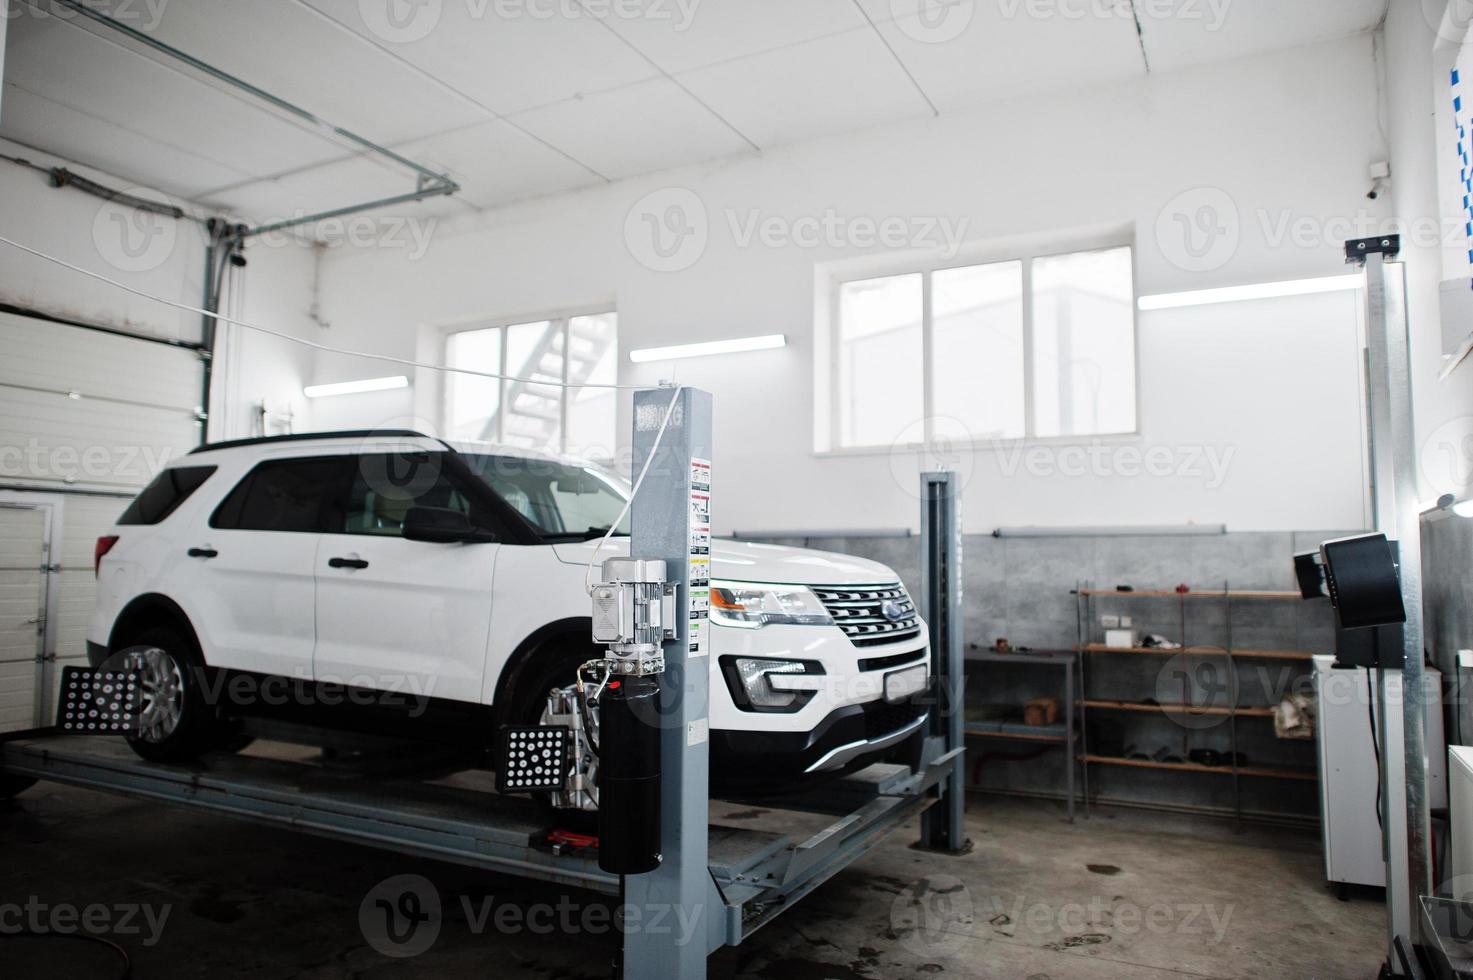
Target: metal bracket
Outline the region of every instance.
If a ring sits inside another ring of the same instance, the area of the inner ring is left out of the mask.
[[[1379,254],[1391,261],[1399,256],[1401,248],[1401,235],[1388,235],[1362,239],[1348,240],[1345,245],[1346,263],[1363,264],[1370,254]]]

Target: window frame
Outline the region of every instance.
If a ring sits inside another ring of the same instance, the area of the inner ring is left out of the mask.
[[[568,332],[571,319],[586,316],[614,315],[616,319],[615,360],[616,384],[619,361],[618,318],[619,313],[616,303],[610,302],[577,307],[561,308],[553,311],[465,320],[443,328],[439,339],[441,361],[450,367],[450,345],[455,335],[490,329],[500,329],[500,373],[506,374],[509,332],[510,327],[546,322],[554,325],[563,335],[564,348],[559,405],[559,429],[556,452],[567,455],[568,421],[570,405],[570,390],[568,386]],[[491,439],[471,440],[505,447],[505,406],[510,385],[516,383],[503,378],[498,384],[497,431]],[[453,378],[447,378],[448,383],[442,387],[439,400],[439,414],[443,429],[448,432],[452,423],[450,406]]]
[[[914,449],[929,445],[935,440],[934,335],[932,317],[932,278],[937,272],[1010,262],[1021,262],[1021,300],[1023,335],[1024,436],[1010,439],[974,439],[968,444],[975,450],[1034,445],[1062,445],[1138,439],[1141,434],[1141,410],[1138,249],[1133,233],[1116,231],[1100,234],[1042,238],[964,249],[959,255],[929,261],[888,256],[833,267],[826,275],[820,270],[820,282],[827,295],[819,300],[826,310],[826,363],[821,364],[826,376],[816,390],[827,396],[827,427],[815,426],[817,455],[869,455],[897,448],[891,445],[845,445],[842,441],[843,424],[841,291],[846,283],[914,274],[921,275],[921,298],[923,442],[906,444]],[[1033,265],[1036,260],[1128,248],[1131,260],[1131,347],[1135,370],[1133,393],[1135,427],[1127,432],[1041,436],[1035,434]]]

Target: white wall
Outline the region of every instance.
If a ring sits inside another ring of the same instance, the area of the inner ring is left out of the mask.
[[[335,250],[325,262],[323,297],[334,343],[413,357],[420,325],[613,301],[619,311],[622,348],[782,331],[791,339],[786,350],[650,365],[621,364],[622,382],[650,383],[672,376],[716,393],[719,531],[915,526],[914,456],[814,456],[812,359],[815,265],[880,251],[874,248],[738,245],[725,212],[791,220],[833,211],[843,218],[934,217],[966,222],[968,239],[983,240],[1088,227],[1135,226],[1140,290],[1143,294],[1344,273],[1340,241],[1386,215],[1387,203],[1366,201],[1368,164],[1380,154],[1371,41],[1362,37],[1133,82],[995,104],[967,114],[884,128],[538,201],[435,230],[429,250],[415,262],[395,250]],[[1005,525],[1225,523],[1238,530],[1361,526],[1363,519],[1354,302],[1345,295],[1286,302],[1142,314],[1140,326],[1141,435],[1099,449],[1114,475],[1059,476],[1081,464],[1077,450],[1036,465],[987,449],[974,455],[965,510],[969,530]],[[694,191],[710,223],[704,253],[683,272],[652,272],[631,253],[625,220],[643,196],[670,186]],[[1155,448],[1185,466],[1194,450],[1233,454],[1224,483],[1210,488],[1211,475],[1142,476],[1135,455]],[[412,391],[334,406],[335,421],[369,425],[415,410]],[[1187,254],[1173,212],[1193,217],[1206,206],[1223,235],[1204,269]],[[380,364],[320,356],[315,381],[391,374]]]

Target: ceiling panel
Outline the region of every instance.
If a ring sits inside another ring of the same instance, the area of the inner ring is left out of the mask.
[[[986,101],[1109,79],[1145,75],[1145,66],[1134,24],[1128,15],[1076,18],[1026,16],[1027,0],[1019,0],[1016,5],[989,2],[954,6],[928,14],[913,14],[878,23],[876,27],[941,111],[957,110]]]
[[[3,93],[4,108],[0,136],[40,150],[32,162],[49,167],[58,163],[49,154],[92,167],[143,187],[156,189],[184,200],[194,200],[208,188],[244,179],[243,172],[195,152],[195,148],[175,146],[138,133],[127,126],[61,106],[9,83]]]
[[[717,158],[751,148],[698,102],[669,79],[660,78],[520,113],[514,120],[540,138],[564,150],[611,180]]]
[[[618,86],[659,75],[657,69],[591,15],[563,16],[561,10],[582,10],[570,3],[497,3],[490,0],[361,0],[303,0],[353,31],[427,71],[496,112],[504,114]],[[507,11],[523,11],[518,16],[500,16]],[[385,11],[392,11],[398,19],[385,19]]]
[[[598,176],[505,122],[492,120],[477,125],[404,145],[396,150],[415,160],[446,172],[464,186],[457,196],[478,207],[490,207],[518,200],[602,182]]]
[[[163,145],[186,148],[244,174],[266,174],[341,157],[344,149],[313,131],[306,131],[258,108],[245,97],[202,84],[119,45],[54,18],[19,17],[10,24],[5,69],[7,77],[25,89],[78,112],[117,123]],[[158,172],[158,181],[197,185],[200,176],[187,171],[177,174]],[[107,144],[99,139],[94,151],[83,158],[84,162],[106,169]],[[8,117],[0,127],[0,135],[10,136]]]
[[[1347,36],[1374,28],[1383,18],[1388,0],[1231,0],[1203,1],[1192,8],[1194,16],[1149,17],[1149,6],[1143,8],[1142,28],[1153,71],[1164,71]],[[1405,0],[1418,4],[1424,0]]]
[[[763,148],[808,138],[864,128],[904,118],[930,115],[930,108],[874,31],[865,28],[679,74],[679,79],[702,100]]]
[[[358,156],[273,179],[255,182],[213,194],[202,203],[223,209],[256,225],[272,223],[379,198],[412,192],[416,184],[410,176],[391,172],[377,159]]]
[[[147,24],[149,35],[337,125],[381,143],[414,138],[486,118],[484,112],[446,93],[443,87],[411,68],[387,57],[358,36],[297,0],[191,0],[157,4],[158,20]],[[123,23],[131,23],[128,13],[150,9],[140,0],[105,0],[109,7],[118,10]],[[161,60],[165,55],[149,52],[150,56]]]
[[[601,9],[604,22],[633,44],[666,72],[675,73],[866,26],[864,17],[851,0],[640,0],[636,3],[615,3]]]

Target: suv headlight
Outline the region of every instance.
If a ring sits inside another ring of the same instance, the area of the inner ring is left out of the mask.
[[[833,619],[811,590],[803,586],[755,584],[713,581],[711,585],[710,618],[716,624],[754,629],[770,624],[815,625],[833,625]]]
[[[739,708],[750,711],[782,713],[796,712],[813,699],[825,673],[817,662],[726,656],[721,658],[721,667],[734,700]]]

